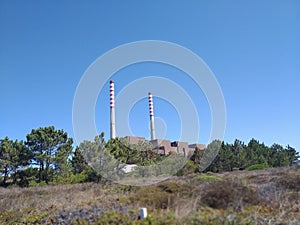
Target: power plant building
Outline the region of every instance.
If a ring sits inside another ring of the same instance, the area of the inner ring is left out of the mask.
[[[187,142],[175,141],[171,142],[170,140],[158,139],[154,139],[156,140],[152,140],[148,141],[152,144],[153,150],[156,150],[158,155],[167,155],[173,152],[176,153],[186,156],[193,153],[196,147],[200,149],[201,150],[203,150],[207,147],[203,144],[190,144],[190,146]],[[138,144],[138,143],[147,141],[144,137],[130,136],[125,136],[124,138],[131,144]]]
[[[167,155],[171,152],[175,152],[176,150],[177,149],[171,146],[171,142],[168,140],[158,139],[154,139],[156,140],[150,140],[150,142],[152,145],[154,150],[157,150],[157,154],[162,155]]]
[[[131,136],[125,136],[124,138],[131,144],[138,144],[139,142],[143,142],[147,140],[143,137]]]
[[[187,156],[193,153],[196,147],[201,150],[203,150],[207,147],[203,144],[188,144],[188,142],[176,141],[170,142],[172,141],[161,139],[156,139],[155,134],[154,119],[154,115],[153,100],[152,93],[149,92],[148,95],[149,110],[150,120],[150,136],[151,138],[149,142],[153,145],[153,150],[157,150],[157,154],[162,155],[167,155],[172,152],[180,154]],[[115,105],[114,82],[110,80],[110,138],[112,139],[116,137],[115,124]],[[137,144],[140,142],[144,142],[147,140],[143,137],[127,136],[123,138],[125,138],[130,144]]]

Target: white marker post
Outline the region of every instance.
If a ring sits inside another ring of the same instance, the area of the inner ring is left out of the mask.
[[[140,219],[143,219],[147,217],[147,208],[140,208]]]

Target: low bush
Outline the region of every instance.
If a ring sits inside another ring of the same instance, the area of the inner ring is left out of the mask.
[[[162,191],[159,187],[155,186],[146,186],[148,187],[144,187],[139,190],[135,194],[130,197],[130,199],[132,202],[141,204],[145,206],[149,206],[154,208],[165,209],[169,207],[172,202],[172,195],[169,193]]]
[[[74,174],[72,173],[61,175],[61,176],[59,175],[54,178],[53,182],[50,183],[55,184],[67,184],[82,183],[87,181],[88,180],[88,176],[85,172],[81,172],[81,173]]]
[[[174,182],[162,182],[162,183],[155,185],[148,186],[142,187],[135,193],[130,196],[130,200],[134,203],[138,203],[143,205],[145,206],[149,206],[154,208],[161,209],[171,208],[176,198],[185,197],[189,197],[192,193],[193,195],[193,189],[191,185]]]
[[[29,182],[29,186],[32,187],[37,187],[46,186],[47,185],[45,181],[38,182],[34,180],[32,180]]]
[[[39,213],[34,210],[29,213],[23,218],[22,218],[20,222],[22,223],[20,224],[34,224],[38,223],[43,220],[43,218],[47,216],[49,214],[46,212]]]
[[[266,169],[269,168],[268,164],[267,163],[264,163],[260,164],[255,164],[250,166],[246,168],[247,171],[260,170]]]
[[[16,211],[3,211],[5,212],[1,212],[0,215],[0,223],[3,224],[11,224],[15,222],[16,221],[16,217],[17,218],[21,215],[18,215]]]
[[[230,207],[234,208],[236,211],[240,211],[245,205],[254,205],[259,204],[260,201],[257,190],[252,189],[243,185],[240,183],[229,181],[219,181],[217,182],[210,183],[202,190],[201,197],[201,204],[203,204],[216,209],[226,209]]]
[[[201,176],[197,176],[191,179],[192,182],[200,182],[202,183],[207,182],[222,181],[222,178],[216,176],[206,175],[199,175]]]
[[[299,174],[295,174],[291,173],[293,174],[286,174],[285,176],[281,176],[277,178],[277,177],[272,178],[271,181],[276,183],[279,186],[284,189],[288,189],[292,191],[296,191],[299,192],[300,190],[300,176]]]
[[[162,191],[169,193],[179,194],[179,195],[183,196],[190,195],[194,187],[188,184],[176,182],[166,181],[167,182],[163,182],[157,185],[161,190]]]
[[[197,166],[193,161],[189,160],[188,160],[184,167],[179,170],[176,174],[177,176],[181,176],[188,175],[194,173],[195,173],[198,168],[198,164]]]

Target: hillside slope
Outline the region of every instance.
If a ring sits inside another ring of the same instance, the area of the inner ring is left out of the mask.
[[[241,224],[299,224],[300,218],[300,168],[284,168],[270,169],[255,171],[238,171],[219,174],[208,173],[204,174],[194,174],[183,177],[173,177],[159,184],[142,187],[126,186],[115,184],[104,184],[90,183],[22,188],[16,187],[0,188],[0,224],[140,224],[142,220],[138,220],[138,212],[140,207],[147,207],[150,215],[147,219],[143,220],[143,224]]]

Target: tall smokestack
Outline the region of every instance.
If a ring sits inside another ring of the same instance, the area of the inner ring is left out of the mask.
[[[154,120],[153,102],[153,100],[152,95],[149,91],[148,95],[149,105],[150,121],[151,138],[151,140],[155,140],[156,139],[155,136]]]
[[[114,89],[114,81],[111,80],[110,83],[110,138],[113,139],[115,138],[115,106]]]

